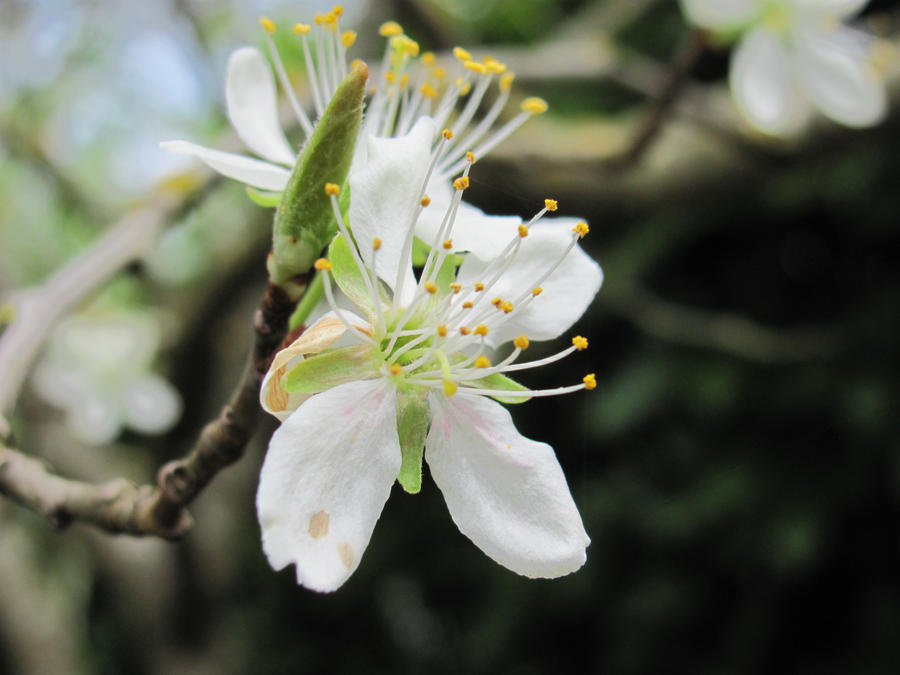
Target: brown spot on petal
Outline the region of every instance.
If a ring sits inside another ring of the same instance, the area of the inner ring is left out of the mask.
[[[327,535],[329,530],[330,515],[322,509],[311,517],[309,527],[309,533],[312,538],[319,539]]]
[[[265,398],[266,403],[272,412],[280,412],[285,410],[289,401],[289,394],[281,386],[281,380],[286,371],[286,365],[277,369],[273,374],[267,383],[268,387]]]
[[[342,562],[348,570],[351,569],[354,562],[354,554],[352,546],[347,542],[342,542],[337,545],[338,553]]]

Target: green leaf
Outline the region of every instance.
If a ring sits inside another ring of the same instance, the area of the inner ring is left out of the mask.
[[[370,345],[355,345],[355,346],[333,349],[305,359],[289,372],[283,386],[287,392],[299,394],[314,394],[347,382],[370,379],[378,375],[377,361],[373,358]]]
[[[401,468],[397,480],[406,492],[413,494],[420,492],[422,480],[422,463],[425,440],[429,428],[430,414],[426,389],[415,387],[405,387],[398,390],[397,415],[397,425],[402,457]]]
[[[330,199],[324,192],[325,183],[344,184],[349,170],[361,122],[368,67],[360,63],[350,73],[339,87],[301,152],[292,172],[275,215],[273,235],[273,252],[268,261],[269,276],[274,283],[282,285],[299,275],[305,274],[334,235],[336,226]]]
[[[374,310],[370,293],[360,270],[354,259],[350,246],[344,237],[339,234],[331,243],[328,253],[328,258],[332,265],[331,275],[345,295],[358,306],[366,310],[370,317]]]
[[[260,190],[248,185],[247,184],[246,189],[247,196],[255,203],[260,206],[272,208],[279,205],[282,199],[283,192],[273,192]]]
[[[496,373],[470,383],[475,387],[493,390],[501,390],[513,392],[518,391],[528,391],[527,387],[520,384],[500,373]],[[513,404],[524,403],[532,397],[526,396],[491,396],[496,400],[502,403]]]

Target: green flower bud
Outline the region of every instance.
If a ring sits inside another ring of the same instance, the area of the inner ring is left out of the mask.
[[[267,264],[271,282],[290,287],[292,279],[307,272],[334,235],[337,229],[329,196],[324,191],[326,183],[344,184],[350,167],[363,113],[363,101],[369,67],[361,63],[356,65],[339,87],[301,152],[295,165],[274,217],[273,250]]]

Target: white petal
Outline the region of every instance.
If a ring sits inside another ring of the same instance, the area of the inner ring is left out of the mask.
[[[260,388],[260,403],[262,408],[282,421],[286,420],[310,395],[287,392],[281,385],[286,374],[300,363],[306,355],[317,354],[330,347],[347,346],[358,341],[351,342],[352,336],[346,336],[347,330],[346,324],[335,316],[335,312],[329,312],[306,330],[290,345],[278,352],[269,367]],[[343,311],[343,317],[368,333],[371,329],[365,321],[349,311]]]
[[[257,509],[262,532],[264,550],[272,567],[277,570],[295,562],[298,583],[317,591],[333,591],[342,585],[357,567],[401,467],[401,455],[396,426],[396,390],[384,379],[344,384],[311,397],[273,434],[262,470],[257,497]]]
[[[585,549],[590,542],[553,449],[549,445],[525,438],[517,432],[507,410],[497,403],[483,397],[459,395],[450,398],[432,394],[433,422],[426,441],[426,459],[433,477],[443,494],[452,518],[461,531],[492,559],[515,572],[529,577],[554,578],[578,570],[586,560]]]
[[[791,135],[800,130],[809,117],[809,107],[796,89],[792,80],[789,57],[778,38],[766,30],[758,29],[749,34],[738,47],[733,56],[730,71],[731,90],[738,108],[749,122],[760,130],[773,135]]]
[[[750,21],[758,10],[758,0],[680,0],[682,8],[689,21],[699,26],[716,30],[725,30],[738,27],[743,23]]]
[[[870,41],[862,33],[842,27],[833,32],[827,33],[810,29],[799,29],[795,34],[796,46],[795,71],[798,84],[812,103],[823,113],[835,121],[851,127],[863,127],[875,124],[883,119],[887,111],[887,97],[885,87],[870,60]]]
[[[572,229],[578,221],[572,218],[560,218],[550,221],[544,221],[531,228],[512,264],[486,293],[514,302],[522,294],[530,291],[539,283],[544,292],[516,308],[508,316],[499,311],[484,322],[490,330],[485,342],[495,347],[524,333],[531,340],[546,340],[558,337],[580,318],[592,301],[602,284],[603,276],[600,266],[577,245],[566,256],[550,277],[541,282],[540,277],[558,261],[570,244],[574,235]],[[470,256],[463,261],[457,280],[465,286],[486,281],[486,263]]]
[[[179,418],[183,407],[180,395],[168,381],[152,373],[145,373],[128,384],[122,396],[122,402],[127,426],[141,433],[148,434],[160,434],[169,430]]]
[[[481,259],[488,260],[497,257],[513,238],[518,236],[518,227],[522,222],[521,218],[514,216],[490,216],[474,206],[461,202],[457,210],[452,229],[448,238],[452,239],[454,252],[470,252]],[[422,212],[416,226],[416,235],[429,246],[434,245],[444,218],[450,205],[454,192],[451,187],[442,181],[429,184],[428,192],[431,202]]]
[[[81,397],[67,410],[67,424],[73,435],[83,442],[94,445],[102,445],[112,442],[119,435],[122,425],[122,411],[114,392],[103,391],[98,389],[93,391],[87,390],[83,392]]]
[[[187,141],[178,140],[164,142],[160,144],[162,148],[171,152],[192,155],[197,157],[218,172],[226,176],[259,188],[275,191],[282,191],[287,184],[290,174],[288,170],[277,165],[236,154],[224,152],[204,147]]]
[[[229,120],[237,133],[250,150],[268,160],[291,166],[295,163],[295,155],[283,133],[278,116],[277,96],[274,78],[268,63],[260,51],[251,47],[237,49],[230,57],[227,68],[225,95]]]
[[[830,13],[842,18],[852,16],[862,10],[870,0],[791,0],[794,6],[801,9],[807,9]]]
[[[394,288],[399,269],[405,276],[404,287],[408,293],[413,290],[414,282],[410,260],[401,260],[404,242],[417,210],[431,156],[430,149],[435,131],[434,123],[430,118],[422,117],[407,136],[396,138],[369,138],[366,164],[350,176],[351,201],[349,211],[349,224],[365,261],[371,266],[373,253],[372,243],[377,236],[383,243],[376,256],[376,272],[390,287]]]

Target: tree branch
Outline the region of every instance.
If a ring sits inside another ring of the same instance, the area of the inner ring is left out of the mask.
[[[261,414],[258,398],[259,388],[272,356],[284,337],[288,319],[296,304],[280,287],[269,283],[254,319],[254,341],[244,373],[228,402],[215,420],[206,425],[191,451],[184,457],[164,465],[157,474],[157,485],[136,486],[123,479],[115,479],[98,485],[64,478],[54,474],[44,463],[4,446],[0,446],[0,491],[21,504],[42,514],[56,527],[63,527],[76,520],[91,524],[109,532],[156,536],[166,539],[177,539],[189,530],[194,522],[185,508],[220,470],[239,459],[258,424]]]

